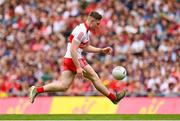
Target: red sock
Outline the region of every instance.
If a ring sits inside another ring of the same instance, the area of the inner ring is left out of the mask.
[[[36,90],[38,93],[43,93],[44,92],[44,88],[42,87],[37,87]]]
[[[112,101],[113,101],[117,98],[116,97],[113,93],[109,93],[108,98]]]

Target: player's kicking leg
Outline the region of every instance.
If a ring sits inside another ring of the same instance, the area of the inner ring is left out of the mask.
[[[107,97],[115,104],[117,104],[121,99],[125,97],[126,93],[124,90],[119,93],[114,94],[109,91],[102,83],[99,77],[92,67],[90,65],[86,65],[84,68],[85,71],[87,71],[83,73],[84,76],[90,80],[91,80],[97,90],[101,92],[101,93]]]
[[[60,81],[54,82],[48,84],[43,86],[44,87],[37,87],[33,86],[30,88],[29,99],[31,103],[33,103],[35,99],[35,98],[39,93],[48,92],[55,92],[62,91],[62,92],[67,90],[73,81],[75,76],[75,73],[71,71],[67,70],[62,72]]]

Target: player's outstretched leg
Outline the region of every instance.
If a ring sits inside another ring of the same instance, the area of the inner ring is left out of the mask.
[[[83,72],[84,77],[92,81],[92,82],[97,90],[101,92],[101,93],[107,97],[115,104],[116,104],[122,99],[125,97],[126,93],[125,91],[122,91],[119,93],[114,94],[109,91],[102,83],[99,77],[92,67],[90,65],[86,65],[84,68],[85,72]]]
[[[68,70],[66,71],[64,71],[62,72],[60,81],[58,81],[51,83],[48,84],[43,86],[44,87],[37,87],[33,86],[30,88],[29,99],[30,102],[33,103],[36,97],[39,93],[48,92],[59,92],[59,91],[63,92],[67,90],[71,84],[74,79],[75,75],[75,73]]]

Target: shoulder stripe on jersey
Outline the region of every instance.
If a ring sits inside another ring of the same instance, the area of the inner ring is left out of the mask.
[[[72,41],[74,37],[75,36],[71,34],[69,37],[69,41],[72,42]]]

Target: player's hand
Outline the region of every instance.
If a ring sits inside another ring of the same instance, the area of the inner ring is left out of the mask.
[[[78,69],[77,67],[77,77],[82,78],[83,76],[83,70],[84,72],[83,68],[79,67]]]
[[[109,54],[109,56],[112,52],[112,48],[110,47],[104,47],[106,48],[102,48],[102,53]]]

